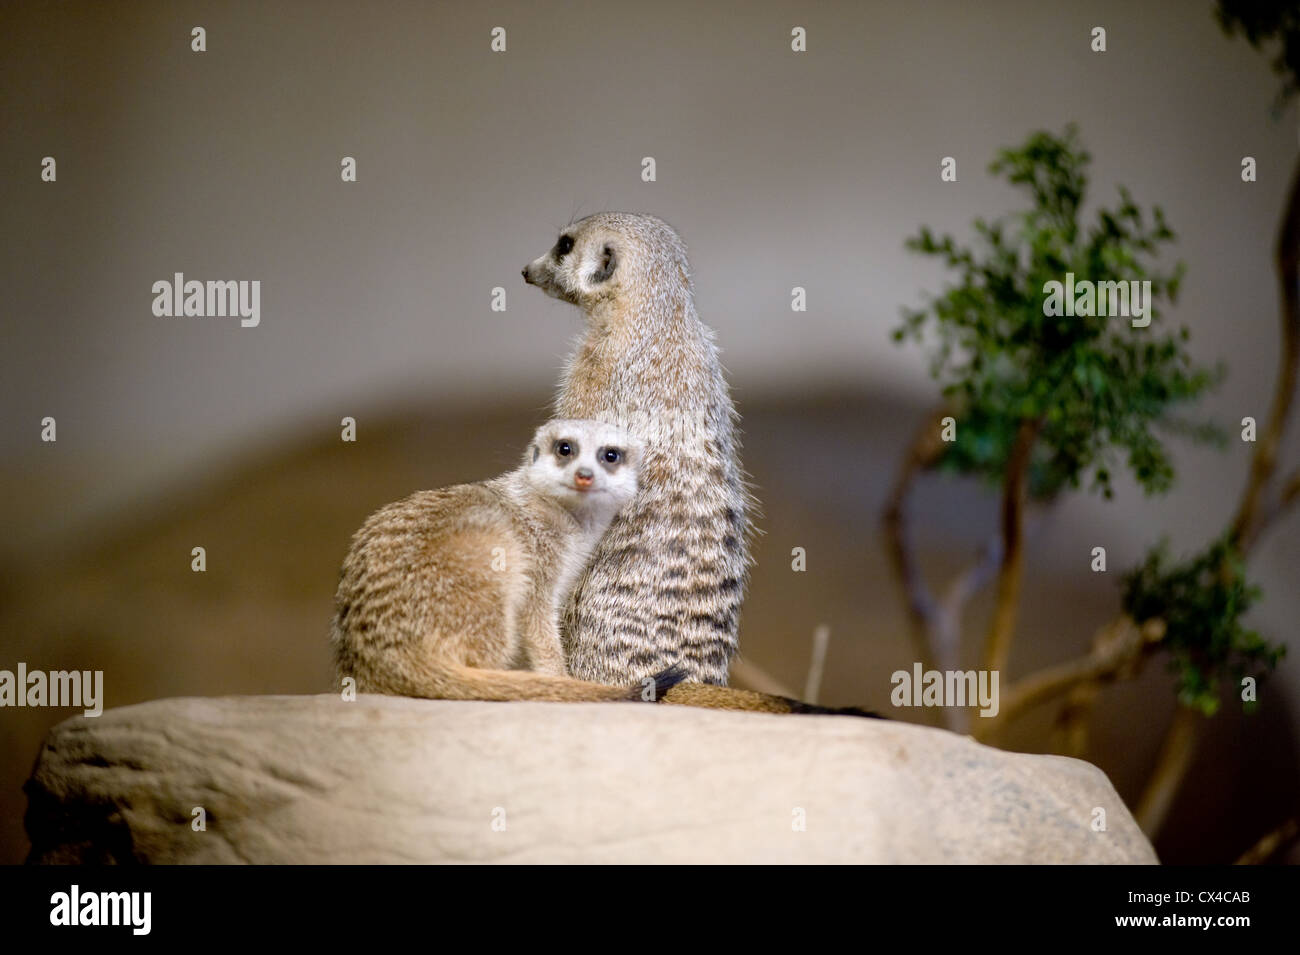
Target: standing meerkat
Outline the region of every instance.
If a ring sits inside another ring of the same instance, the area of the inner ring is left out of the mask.
[[[519,468],[493,480],[419,492],[372,514],[354,537],[340,574],[331,639],[339,677],[353,677],[360,691],[443,699],[474,700],[606,701],[643,699],[641,687],[602,685],[568,677],[558,628],[560,613],[592,551],[615,515],[635,496],[642,448],[617,427],[588,420],[555,420],[541,426],[530,443]],[[616,683],[633,682],[619,674]],[[672,685],[670,676],[657,689]]]
[[[748,575],[751,501],[741,466],[735,424],[737,419],[711,330],[697,317],[685,244],[668,224],[651,215],[600,212],[565,228],[552,249],[523,268],[524,281],[583,310],[588,329],[564,369],[555,406],[557,415],[619,421],[646,441],[637,498],[613,523],[576,588],[561,627],[571,675],[604,683],[641,679],[675,666],[691,682],[725,685],[737,641],[738,621]]]

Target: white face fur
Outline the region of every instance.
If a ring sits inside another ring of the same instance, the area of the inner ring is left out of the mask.
[[[637,470],[642,454],[641,444],[616,426],[589,420],[561,419],[549,422],[538,429],[525,455],[525,476],[531,486],[544,495],[556,500],[576,515],[610,521],[637,493]]]
[[[619,284],[619,271],[621,254],[619,238],[613,231],[600,228],[591,223],[578,223],[562,231],[555,245],[547,252],[523,268],[523,277],[527,283],[538,286],[548,295],[582,307],[602,297],[615,294]]]

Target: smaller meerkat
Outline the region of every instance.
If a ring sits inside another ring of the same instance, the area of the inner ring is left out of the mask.
[[[469,700],[610,701],[643,699],[642,688],[586,682],[568,677],[559,633],[559,616],[599,539],[615,516],[635,496],[642,446],[613,426],[590,420],[560,419],[539,427],[519,468],[493,480],[421,492],[379,510],[356,532],[341,571],[331,638],[339,677],[355,677],[358,690],[428,698]],[[671,674],[660,681],[663,690],[678,678]]]

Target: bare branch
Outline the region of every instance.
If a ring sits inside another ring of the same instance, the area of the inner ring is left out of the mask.
[[[937,606],[929,627],[929,642],[935,666],[942,671],[960,669],[962,636],[961,619],[965,604],[995,575],[1000,564],[1002,552],[1000,536],[994,535],[981,550],[976,559],[954,578],[945,591],[942,599]],[[943,710],[945,724],[949,729],[965,731],[966,713],[958,708],[950,707]]]
[[[1280,285],[1281,350],[1279,372],[1267,423],[1257,443],[1250,470],[1239,508],[1231,528],[1231,534],[1243,554],[1247,552],[1266,525],[1261,504],[1267,486],[1276,468],[1280,444],[1293,402],[1300,365],[1300,162],[1292,178],[1286,210],[1278,237],[1275,255]],[[1277,515],[1275,511],[1267,515],[1270,519]]]
[[[915,436],[906,454],[883,514],[883,520],[890,555],[896,578],[906,597],[913,641],[917,656],[926,670],[934,667],[930,636],[938,611],[938,605],[928,588],[912,553],[905,510],[906,502],[915,478],[920,472],[933,466],[941,458],[943,447],[939,430],[942,417],[949,412],[941,407],[930,415]]]
[[[1139,628],[1127,615],[1116,618],[1096,632],[1091,652],[1085,656],[1043,669],[1014,683],[1003,693],[998,715],[976,721],[974,736],[982,740],[988,740],[1004,725],[1023,711],[1068,692],[1085,681],[1109,682],[1136,672],[1144,655],[1163,639],[1165,632],[1164,622],[1156,617]]]
[[[1103,684],[1097,680],[1086,680],[1078,683],[1067,692],[1065,703],[1057,719],[1056,729],[1061,744],[1053,750],[1076,758],[1084,758],[1087,750],[1089,720]]]
[[[1280,507],[1285,508],[1294,503],[1297,498],[1300,498],[1300,471],[1296,471],[1286,480],[1280,499]]]
[[[1262,837],[1236,860],[1235,865],[1254,865],[1263,864],[1300,838],[1300,816],[1290,818]]]
[[[951,613],[956,612],[994,577],[1001,564],[1004,551],[1001,535],[995,535],[987,541],[974,561],[952,580],[945,592],[942,602],[943,609]]]
[[[1023,564],[1023,525],[1031,454],[1042,423],[1042,418],[1035,420],[1021,420],[1007,465],[1002,506],[1002,544],[1003,556],[998,575],[996,604],[985,647],[984,667],[989,670],[1004,671],[1008,660],[1018,611]]]
[[[942,670],[960,669],[961,660],[962,631],[961,620],[965,605],[996,576],[1003,558],[1003,545],[1001,533],[990,536],[974,560],[955,576],[946,589],[940,602],[938,614],[931,627],[931,643],[938,668]],[[1042,521],[1035,516],[1034,505],[1026,505],[1024,538],[1029,541]],[[1056,502],[1054,497],[1043,502],[1044,511]]]
[[[1283,510],[1289,507],[1300,497],[1300,471],[1296,471],[1290,476],[1285,483],[1279,501],[1278,510]]]
[[[1153,839],[1158,835],[1178,790],[1194,756],[1202,716],[1196,711],[1179,703],[1161,747],[1156,763],[1134,813],[1135,819],[1148,838]]]
[[[1270,507],[1266,509],[1260,521],[1261,528],[1265,529],[1282,516],[1300,497],[1300,471],[1295,471],[1282,484],[1281,490]]]

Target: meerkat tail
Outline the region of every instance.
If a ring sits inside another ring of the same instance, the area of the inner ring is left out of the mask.
[[[683,683],[670,688],[663,694],[661,702],[667,704],[727,710],[784,714],[841,715],[883,719],[879,714],[854,707],[824,707],[782,696],[700,683]]]
[[[669,672],[655,676],[654,693],[648,692],[648,685],[614,686],[528,671],[484,669],[447,661],[418,660],[407,658],[401,667],[388,667],[384,673],[370,673],[361,688],[366,691],[444,700],[571,702],[655,702],[682,678],[681,674]]]
[[[639,701],[641,697],[641,687],[612,686],[582,681],[567,677],[546,675],[527,671],[501,670],[489,670],[459,665],[446,666],[448,679],[443,680],[438,698],[447,699],[502,701],[582,702]]]

